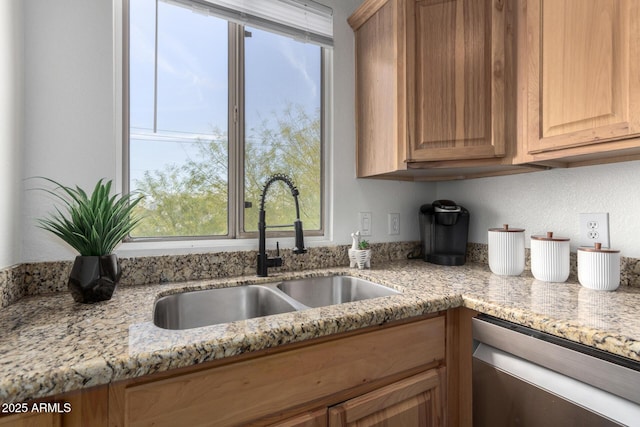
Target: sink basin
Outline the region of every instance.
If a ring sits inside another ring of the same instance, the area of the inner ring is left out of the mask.
[[[185,292],[161,297],[155,303],[153,316],[155,326],[166,329],[187,329],[224,323],[305,309],[332,305],[391,295],[400,294],[395,290],[363,279],[347,276],[328,276],[297,279],[267,284],[253,285]]]
[[[294,311],[298,309],[276,290],[272,288],[257,285],[235,287],[186,292],[162,297],[156,301],[154,309],[154,324],[159,327],[167,329],[186,329],[235,321]]]
[[[328,276],[326,277],[314,277],[299,279],[285,281],[277,285],[280,290],[294,299],[309,307],[319,307],[374,298],[379,297],[400,294],[395,290],[363,279],[347,276]]]

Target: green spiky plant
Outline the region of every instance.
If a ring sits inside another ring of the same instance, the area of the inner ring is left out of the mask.
[[[367,240],[363,240],[359,242],[358,247],[361,250],[366,250],[370,248],[370,245],[368,241]]]
[[[51,214],[48,218],[38,219],[39,227],[56,235],[75,249],[83,256],[101,256],[110,254],[113,250],[130,232],[142,219],[134,216],[132,212],[135,206],[142,200],[143,196],[139,195],[135,196],[131,194],[110,196],[112,181],[99,180],[90,197],[78,185],[74,188],[65,186],[49,178],[42,178],[58,186],[55,190],[42,189],[60,200],[66,208],[66,215],[56,206],[56,213]]]

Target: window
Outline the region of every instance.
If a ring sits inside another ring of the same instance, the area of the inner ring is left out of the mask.
[[[125,124],[129,190],[142,192],[146,197],[139,207],[145,219],[134,231],[132,238],[233,238],[251,236],[257,231],[259,201],[264,183],[274,172],[290,175],[300,191],[300,211],[306,234],[321,234],[323,229],[323,80],[323,59],[329,52],[330,37],[301,30],[295,21],[282,23],[281,14],[275,22],[260,14],[263,7],[267,13],[302,12],[306,23],[310,16],[330,17],[322,6],[308,1],[300,3],[296,0],[264,0],[249,2],[252,9],[245,9],[241,0],[129,0],[128,82],[125,86]],[[265,206],[268,224],[293,224],[295,211],[288,187],[276,184],[270,189]]]

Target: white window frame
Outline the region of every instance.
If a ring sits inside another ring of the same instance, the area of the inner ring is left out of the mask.
[[[113,61],[114,91],[113,98],[116,163],[114,167],[114,185],[117,192],[123,193],[128,191],[128,146],[125,150],[125,141],[129,132],[125,125],[125,114],[129,114],[124,105],[126,86],[127,82],[124,77],[128,70],[128,54],[125,50],[125,39],[128,35],[128,16],[125,12],[128,0],[113,0]],[[321,139],[322,161],[322,213],[322,230],[318,233],[309,233],[305,231],[305,242],[307,247],[321,246],[329,244],[333,241],[333,199],[331,189],[333,172],[331,163],[334,131],[333,126],[333,86],[334,82],[333,71],[333,49],[323,49],[322,66],[322,79],[323,97],[321,109],[322,119],[322,135]],[[234,238],[218,238],[210,236],[177,239],[163,238],[139,239],[125,242],[116,250],[120,256],[151,256],[198,253],[213,251],[251,250],[257,248],[257,233],[240,233]],[[267,244],[274,246],[277,239],[283,248],[294,245],[294,237],[268,234]],[[230,222],[239,221],[241,216],[237,215]],[[229,191],[237,191],[237,186]]]

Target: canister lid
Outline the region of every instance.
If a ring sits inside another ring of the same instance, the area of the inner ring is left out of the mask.
[[[489,231],[496,232],[523,232],[526,230],[519,228],[509,228],[509,225],[504,223],[503,228],[490,228]]]
[[[553,236],[553,232],[548,232],[547,231],[546,236],[538,235],[533,235],[532,234],[531,239],[535,240],[548,241],[570,241],[570,239],[565,237],[555,237]]]
[[[621,251],[607,248],[602,249],[604,248],[601,247],[601,243],[595,243],[593,247],[579,247],[576,249],[580,251],[591,252],[612,253],[618,253]]]

